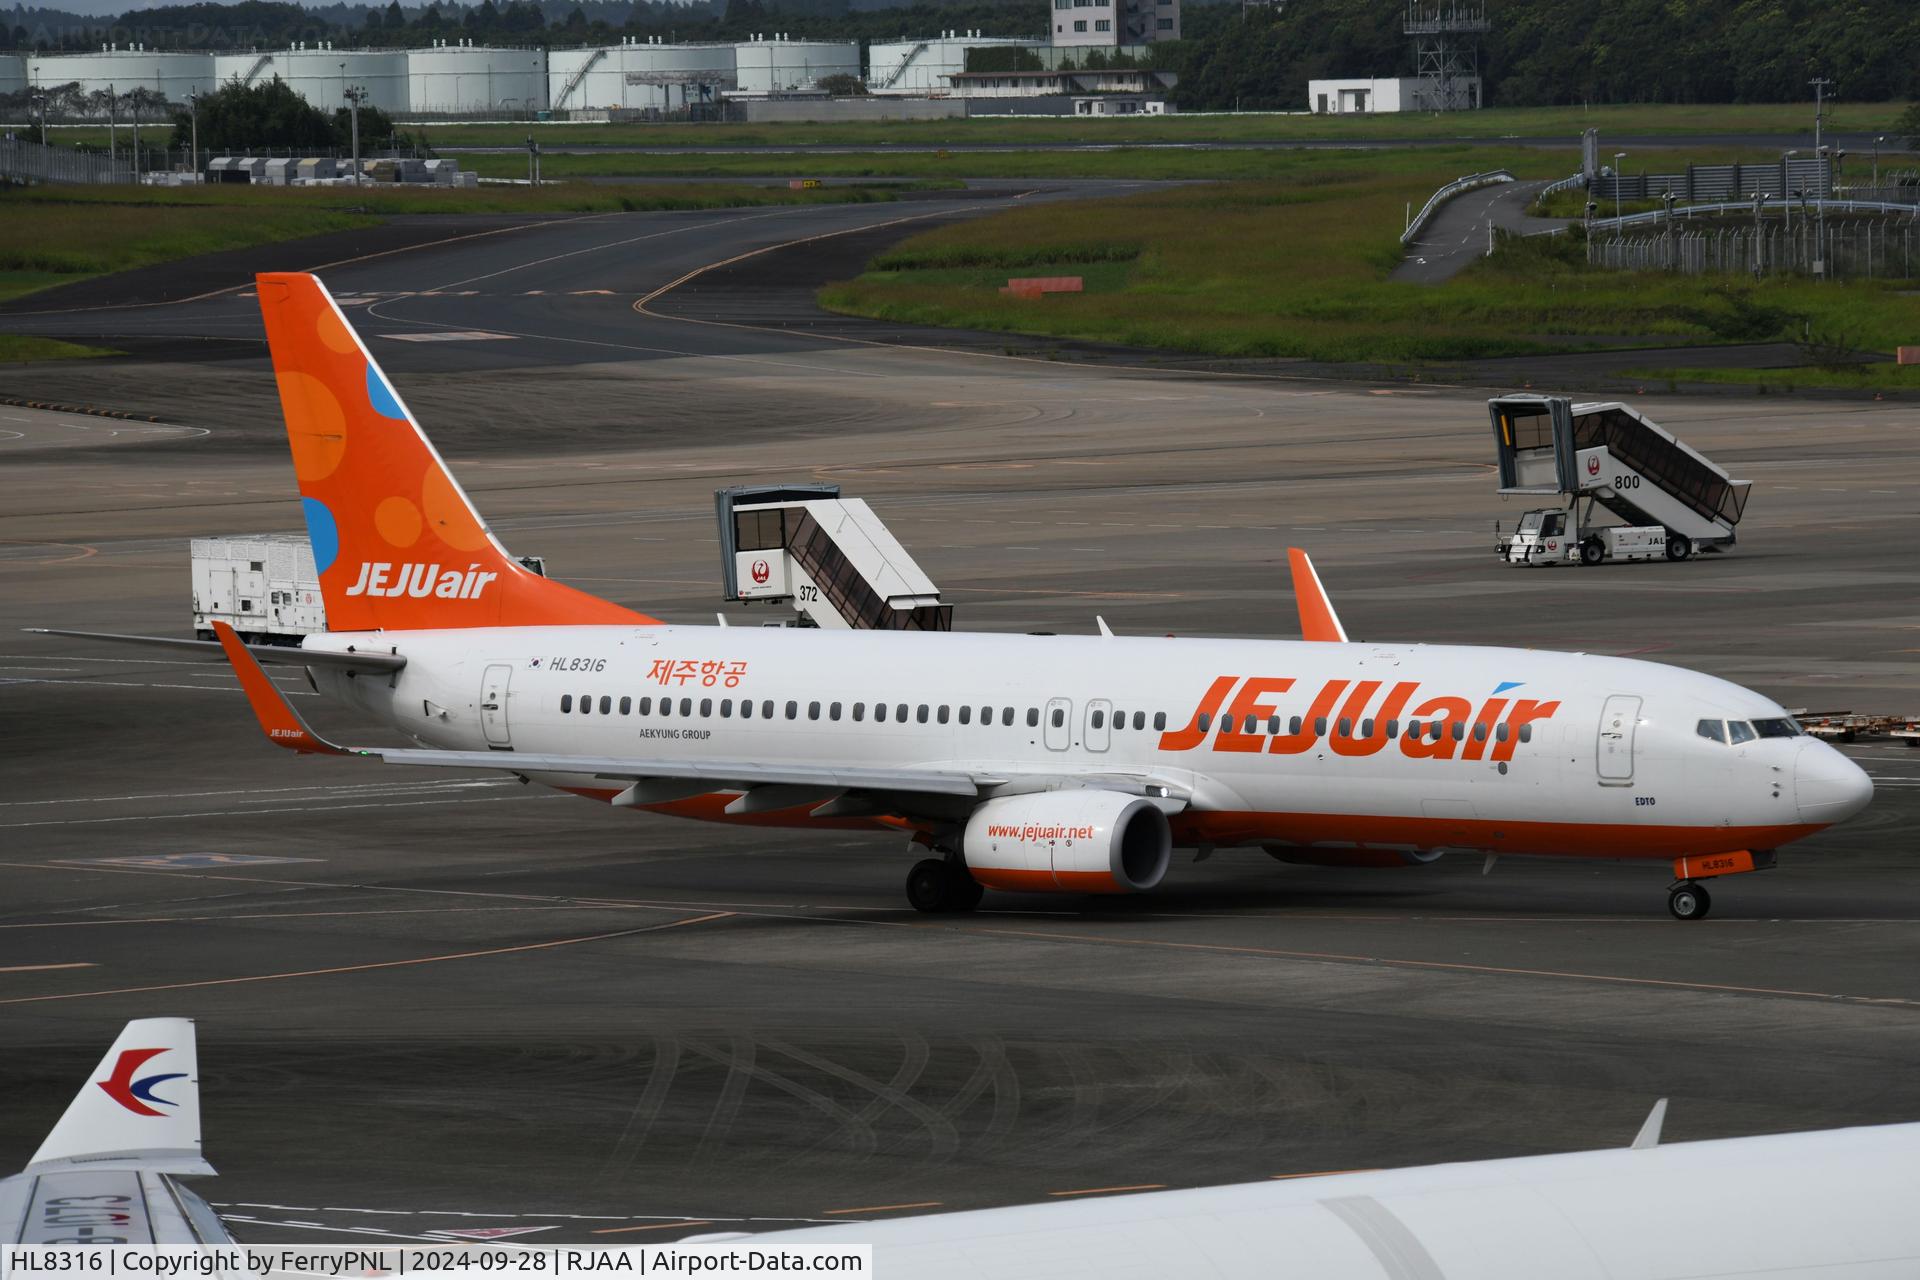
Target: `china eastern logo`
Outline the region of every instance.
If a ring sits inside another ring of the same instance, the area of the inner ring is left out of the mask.
[[[465,570],[443,569],[439,564],[375,562],[363,562],[356,583],[344,593],[348,596],[477,599],[499,575],[491,572],[480,572],[478,564],[470,564]]]
[[[1185,727],[1162,733],[1158,747],[1165,752],[1189,751],[1205,745],[1218,752],[1305,754],[1323,740],[1334,755],[1356,757],[1374,756],[1396,740],[1401,754],[1416,759],[1510,760],[1526,725],[1552,718],[1561,703],[1505,696],[1521,683],[1503,681],[1476,709],[1471,699],[1450,695],[1424,696],[1419,682],[1335,679],[1324,682],[1302,714],[1282,717],[1278,704],[1267,699],[1292,691],[1297,681],[1284,677],[1243,677],[1227,675],[1214,679]]]
[[[154,1094],[154,1089],[165,1082],[186,1077],[185,1072],[155,1073],[142,1076],[136,1074],[149,1060],[166,1052],[166,1048],[124,1049],[116,1060],[108,1079],[96,1082],[101,1089],[118,1104],[137,1115],[151,1117],[166,1115],[151,1104],[158,1104],[171,1107],[179,1104]]]

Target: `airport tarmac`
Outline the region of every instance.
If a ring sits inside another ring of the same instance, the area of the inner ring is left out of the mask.
[[[1626,1143],[1659,1095],[1672,1140],[1920,1119],[1919,752],[1877,742],[1847,747],[1879,786],[1868,814],[1783,852],[1779,869],[1715,884],[1711,919],[1671,921],[1661,867],[1516,860],[1370,872],[1291,868],[1244,849],[1177,865],[1155,895],[1098,901],[993,895],[969,918],[916,916],[900,894],[910,857],[895,836],[737,831],[630,814],[497,780],[294,757],[263,742],[225,668],[18,633],[26,625],[185,634],[189,536],[299,527],[298,507],[249,300],[230,293],[196,303],[40,321],[129,331],[197,357],[7,371],[0,394],[70,385],[207,433],[72,439],[86,424],[1,405],[0,516],[0,1014],[8,1049],[0,1169],[22,1164],[126,1018],[177,1013],[199,1019],[207,1155],[224,1176],[201,1186],[246,1239],[333,1242],[529,1227],[513,1240],[608,1242]],[[711,490],[747,480],[828,479],[869,500],[955,603],[959,627],[997,629],[1292,636],[1284,547],[1308,547],[1354,636],[1579,649],[1683,663],[1816,710],[1920,712],[1920,575],[1899,533],[1920,495],[1911,406],[1776,398],[1641,398],[1651,417],[1755,486],[1736,553],[1684,563],[1521,571],[1494,560],[1492,522],[1518,516],[1496,497],[1483,393],[1050,362],[1001,339],[937,348],[912,333],[796,314],[792,284],[825,233],[924,210],[861,208],[578,219],[398,254],[323,274],[507,545],[544,556],[557,577],[676,622],[706,622],[719,606]],[[284,671],[276,677],[323,731],[354,742],[374,735]],[[786,242],[797,247],[658,291],[707,265]]]

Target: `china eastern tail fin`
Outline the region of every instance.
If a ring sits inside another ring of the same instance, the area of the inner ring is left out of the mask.
[[[67,1167],[120,1167],[172,1173],[213,1173],[201,1154],[201,1127],[194,1023],[182,1018],[152,1018],[129,1022],[29,1163],[28,1172]]]
[[[257,288],[330,631],[360,631],[540,625],[651,623],[656,620],[542,577],[523,567],[498,543],[320,281],[311,274],[258,275]]]

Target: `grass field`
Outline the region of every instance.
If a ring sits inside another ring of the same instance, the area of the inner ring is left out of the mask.
[[[1299,357],[1325,361],[1420,362],[1615,345],[1622,337],[1660,346],[1761,341],[1801,333],[1803,325],[1862,349],[1886,350],[1918,329],[1911,298],[1896,286],[1726,281],[1592,272],[1568,242],[1515,241],[1442,287],[1390,282],[1405,207],[1464,170],[1429,151],[1296,153],[1289,179],[1164,190],[1124,199],[1046,204],[946,227],[911,238],[875,260],[858,280],[824,289],[821,301],[835,310],[899,321],[1088,339],[1224,356]],[[1009,275],[1084,274],[1088,291],[1029,300],[999,294]],[[1548,176],[1558,163],[1531,151],[1499,156],[1479,150],[1473,156],[1482,167],[1503,160],[1521,176]]]
[[[0,300],[92,276],[205,254],[377,224],[391,216],[416,213],[555,214],[889,200],[892,192],[867,188],[826,188],[803,191],[722,183],[620,190],[581,184],[562,184],[534,189],[505,187],[474,190],[339,188],[300,189],[235,186],[187,188],[71,187],[42,186],[0,193]]]
[[[1306,114],[1215,114],[1103,119],[965,118],[948,120],[819,124],[652,124],[534,123],[406,125],[408,132],[423,132],[436,147],[521,146],[530,132],[546,145],[579,144],[725,147],[827,145],[859,146],[1006,143],[1222,142],[1540,137],[1576,138],[1583,129],[1597,126],[1603,135],[1812,132],[1812,112],[1806,103],[1767,104],[1645,105],[1495,109],[1445,114],[1390,114],[1335,117]],[[1834,132],[1888,132],[1906,103],[1842,103],[1830,105],[1826,128]],[[54,128],[55,141],[106,146],[105,127]]]
[[[119,354],[109,349],[91,347],[38,337],[0,333],[0,365],[38,361],[81,358]]]

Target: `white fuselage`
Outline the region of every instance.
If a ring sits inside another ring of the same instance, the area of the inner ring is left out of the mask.
[[[998,1280],[1002,1277],[1214,1277],[1218,1280],[1380,1280],[1384,1277],[1461,1280],[1837,1280],[1907,1280],[1920,1272],[1920,1222],[1910,1210],[1911,1189],[1920,1183],[1920,1125],[1908,1124],[1498,1160],[989,1209],[765,1234],[749,1238],[754,1246],[871,1244],[875,1274],[930,1280]]]
[[[1167,780],[1192,799],[1173,824],[1177,843],[1416,855],[1446,848],[1647,859],[1773,847],[1857,812],[1872,790],[1852,762],[1805,734],[1732,742],[1701,737],[1700,721],[1780,721],[1787,714],[1773,701],[1723,680],[1655,663],[1519,649],[1414,645],[657,626],[565,626],[311,636],[307,647],[395,649],[409,664],[392,679],[315,671],[318,680],[426,745],[447,749],[874,766],[1052,770],[1063,775],[1117,773]],[[608,799],[626,785],[587,775],[538,774],[538,781]],[[721,816],[713,802],[651,806],[700,818]]]

